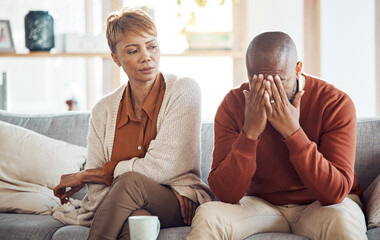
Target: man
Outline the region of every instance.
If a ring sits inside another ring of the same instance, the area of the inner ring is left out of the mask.
[[[221,202],[209,202],[198,208],[192,224],[193,229],[187,239],[243,239],[255,233],[268,232],[280,232],[297,234],[313,239],[356,239],[367,239],[365,220],[360,201],[362,190],[354,171],[356,128],[356,117],[354,104],[347,95],[330,84],[311,76],[301,74],[302,63],[297,61],[297,52],[294,42],[287,34],[280,32],[266,32],[255,37],[248,47],[246,59],[249,81],[230,91],[225,97],[218,109],[215,119],[215,144],[212,167],[208,180],[211,189]]]

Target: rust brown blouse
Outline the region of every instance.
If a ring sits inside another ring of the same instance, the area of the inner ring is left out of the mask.
[[[163,74],[159,73],[145,102],[140,113],[140,117],[135,115],[131,100],[131,90],[129,82],[123,94],[118,110],[113,148],[112,151],[111,160],[104,165],[104,178],[107,185],[111,185],[113,181],[113,173],[116,166],[120,161],[127,161],[134,157],[138,157],[141,158],[145,156],[150,143],[157,136],[157,127],[156,129],[157,120],[165,92],[165,84]]]

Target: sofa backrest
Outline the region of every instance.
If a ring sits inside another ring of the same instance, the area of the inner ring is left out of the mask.
[[[355,170],[358,176],[359,182],[365,190],[369,185],[380,173],[380,117],[374,117],[372,118],[358,118],[357,123],[357,132],[356,155]],[[214,140],[213,135],[213,122],[203,122],[202,127],[202,135],[201,133],[202,141],[201,176],[203,181],[207,182],[207,176],[210,170],[212,159],[212,153]]]
[[[357,122],[357,132],[356,155],[355,170],[358,176],[360,184],[362,185],[363,189],[366,189],[369,185],[380,173],[380,117],[373,118],[359,118]]]
[[[214,125],[212,121],[210,121],[204,122],[206,121],[202,122],[201,133],[201,164],[200,168],[201,172],[201,178],[207,185],[208,183],[207,178],[211,168],[212,161],[212,157],[214,145]]]
[[[68,142],[72,144],[83,146],[87,146],[87,137],[89,122],[89,112],[72,112],[57,114],[41,114],[39,115],[12,113],[0,110],[0,120],[21,126],[32,130],[52,138]],[[357,135],[356,160],[355,169],[358,175],[360,184],[365,188],[380,174],[380,118],[359,118],[357,125]],[[211,167],[214,141],[213,128],[213,121],[202,122],[201,137],[201,178],[207,184],[207,177]]]
[[[88,112],[71,112],[55,114],[28,114],[12,113],[5,111],[0,110],[0,121],[11,123],[34,131],[49,137],[67,142],[73,144],[86,147],[87,145],[87,138],[89,122],[89,116],[90,116]]]

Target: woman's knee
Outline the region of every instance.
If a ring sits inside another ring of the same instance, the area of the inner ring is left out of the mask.
[[[152,181],[151,179],[140,173],[136,172],[127,172],[117,177],[114,181],[111,187],[112,191],[127,191],[134,190],[132,191],[145,189],[145,184],[146,186],[148,182]]]

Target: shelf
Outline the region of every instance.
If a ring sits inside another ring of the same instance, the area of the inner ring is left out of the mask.
[[[235,58],[241,58],[245,55],[238,51],[228,50],[186,50],[185,52],[181,53],[162,53],[161,56],[227,56]]]
[[[110,57],[110,53],[63,53],[65,52],[59,53],[53,53],[42,51],[35,51],[37,52],[23,53],[0,53],[0,57],[97,57],[108,58]]]
[[[18,58],[19,57],[23,58],[27,57],[83,57],[87,58],[94,57],[110,58],[110,53],[68,53],[64,52],[60,53],[53,53],[42,51],[36,51],[38,52],[22,53],[0,53],[0,57],[14,57]],[[161,56],[175,57],[177,56],[181,57],[186,56],[229,56],[235,58],[241,58],[245,56],[239,51],[225,50],[188,50],[182,53],[162,53]]]

